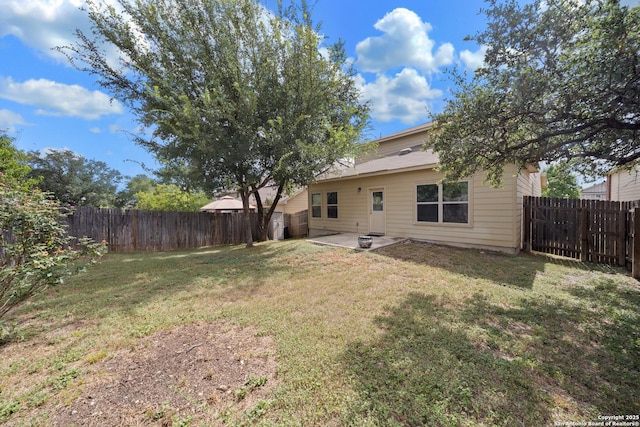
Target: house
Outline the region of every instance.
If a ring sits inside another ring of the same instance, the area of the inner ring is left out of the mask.
[[[598,183],[582,189],[580,193],[580,198],[590,200],[607,200],[607,185],[606,181],[604,182]]]
[[[443,174],[436,170],[439,160],[436,152],[421,149],[431,124],[424,124],[376,140],[378,150],[350,166],[319,177],[309,188],[309,235],[314,236],[342,232],[410,238],[415,240],[467,247],[483,248],[514,253],[520,250],[522,238],[523,195],[541,196],[541,175],[534,167],[519,171],[515,166],[506,166],[501,188],[490,188],[483,173],[454,183],[442,183]]]
[[[638,165],[629,169],[625,168],[617,168],[609,172],[607,179],[607,200],[616,201],[633,201],[640,200],[640,178]]]

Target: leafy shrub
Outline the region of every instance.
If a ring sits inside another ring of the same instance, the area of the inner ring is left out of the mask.
[[[37,189],[28,189],[17,181],[0,172],[0,321],[11,309],[50,286],[62,283],[64,278],[106,252],[106,243],[97,244],[87,238],[77,239],[67,235],[62,220],[73,211],[67,209],[65,214],[59,203]],[[0,322],[0,337],[3,329]]]

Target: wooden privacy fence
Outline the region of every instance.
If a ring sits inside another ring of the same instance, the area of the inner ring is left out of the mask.
[[[637,263],[640,266],[640,231],[634,233],[634,222],[640,226],[640,221],[634,221],[636,214],[640,215],[640,201],[626,202],[617,202],[593,200],[548,198],[525,196],[523,203],[524,207],[523,218],[524,230],[523,249],[578,259],[582,261],[631,267]],[[638,256],[634,258],[634,249],[639,252]],[[634,241],[637,237],[639,243],[634,246]]]
[[[246,241],[243,213],[228,213],[222,214],[187,212],[176,212],[110,209],[87,207],[76,207],[74,214],[67,218],[68,235],[79,237],[87,236],[98,242],[106,240],[110,252],[153,251],[194,248],[227,244],[240,244]],[[254,240],[257,236],[257,214],[252,213],[251,218]]]
[[[285,234],[285,238],[293,238],[306,237],[308,234],[308,210],[304,210],[293,214],[285,214],[284,217],[285,226],[287,231]]]

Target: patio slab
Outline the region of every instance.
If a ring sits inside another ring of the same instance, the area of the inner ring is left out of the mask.
[[[335,246],[365,251],[372,250],[383,247],[409,240],[407,238],[384,236],[373,236],[373,242],[371,248],[359,248],[358,239],[359,234],[355,233],[341,233],[339,234],[335,234],[308,238],[307,241],[318,244],[324,245]]]

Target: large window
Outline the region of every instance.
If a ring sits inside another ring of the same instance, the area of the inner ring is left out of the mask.
[[[338,218],[338,193],[336,192],[327,192],[327,218]]]
[[[322,198],[321,193],[312,193],[311,198],[311,208],[312,212],[311,213],[313,218],[321,218],[321,213],[322,205],[321,207],[322,202]]]
[[[427,184],[417,185],[416,190],[416,197],[417,211],[416,218],[418,222],[449,223],[461,223],[465,224],[469,222],[469,187],[468,182],[461,182],[438,184]]]

